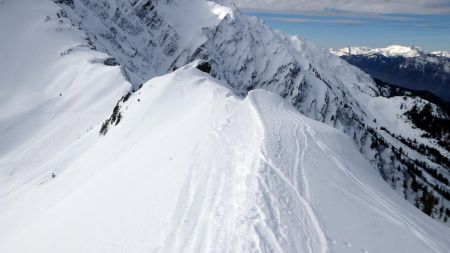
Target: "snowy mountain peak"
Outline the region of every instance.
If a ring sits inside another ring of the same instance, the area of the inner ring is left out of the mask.
[[[376,49],[373,51],[377,52],[377,51],[382,54],[387,56],[391,56],[415,57],[425,52],[421,49],[417,47],[413,46],[408,47],[397,45],[393,45],[382,49]]]
[[[449,58],[450,58],[450,52],[444,51],[432,51],[434,52],[430,52],[430,54],[442,57]]]
[[[388,57],[398,57],[400,56],[406,58],[414,58],[423,56],[424,57],[429,56],[433,56],[445,58],[450,58],[450,53],[445,51],[439,51],[427,52],[427,51],[415,46],[409,46],[393,45],[385,48],[372,48],[363,46],[361,47],[347,47],[339,49],[333,48],[329,50],[334,54],[340,57],[348,55],[362,56],[381,55]]]
[[[425,51],[417,47],[413,46],[409,46],[409,47],[397,45],[393,45],[385,48],[380,48],[358,47],[347,47],[340,49],[330,49],[331,52],[338,56],[351,55],[373,55],[377,54],[382,55],[386,57],[397,57],[399,56],[407,58],[416,57],[426,53]]]
[[[348,62],[361,69],[375,78],[391,84],[415,90],[426,90],[445,100],[450,101],[450,53],[443,51],[428,52],[417,47],[407,47],[395,45],[385,48],[372,49],[367,47],[348,47],[340,49],[330,49],[331,53],[335,54]]]

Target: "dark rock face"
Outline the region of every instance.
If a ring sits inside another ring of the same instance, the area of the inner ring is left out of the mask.
[[[55,3],[60,4],[64,4],[71,7],[72,8],[74,8],[74,4],[73,0],[54,0]]]
[[[108,66],[118,66],[119,64],[115,58],[109,57],[111,58],[108,58],[104,60],[104,64]]]
[[[198,69],[203,72],[207,73],[211,73],[212,67],[211,69],[211,65],[207,62],[203,62],[201,63],[197,66],[197,70]]]
[[[370,75],[377,79],[403,87],[416,90],[424,90],[429,91],[445,100],[450,101],[450,70],[446,69],[446,65],[450,65],[450,59],[443,57],[432,55],[423,55],[416,57],[408,58],[400,56],[394,57],[387,57],[383,55],[345,55],[341,57],[349,63],[361,69]]]
[[[94,45],[95,49],[109,54],[114,57],[116,62],[105,62],[106,65],[119,63],[128,79],[136,88],[145,81],[157,75],[165,74],[169,69],[171,62],[177,59],[180,50],[178,33],[162,15],[155,6],[162,5],[171,5],[174,0],[154,0],[140,1],[136,0],[124,1],[100,0],[56,0],[63,8],[69,19],[77,26],[83,29],[87,34],[89,39]],[[93,23],[98,25],[94,28],[89,25]]]

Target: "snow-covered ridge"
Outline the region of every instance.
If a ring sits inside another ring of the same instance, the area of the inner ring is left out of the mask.
[[[410,103],[404,105],[393,99],[383,100],[379,97],[382,93],[370,76],[328,52],[299,37],[291,37],[272,29],[256,18],[243,15],[234,7],[222,7],[217,3],[201,0],[190,2],[175,0],[140,1],[70,0],[58,1],[62,9],[54,19],[60,22],[71,22],[86,34],[90,48],[109,54],[115,63],[120,66],[124,74],[137,91],[141,84],[154,77],[169,73],[195,60],[201,59],[211,66],[210,75],[229,84],[237,94],[244,96],[252,89],[264,89],[279,94],[296,107],[298,111],[313,119],[321,121],[342,131],[352,138],[365,156],[379,170],[381,175],[401,194],[414,204],[419,197],[418,207],[424,209],[425,198],[419,198],[425,191],[412,192],[409,187],[416,176],[411,173],[427,169],[410,170],[411,161],[422,160],[445,178],[450,177],[445,163],[435,163],[435,158],[426,153],[419,153],[414,150],[404,154],[395,154],[396,150],[409,150],[408,146],[400,140],[409,138],[434,149],[445,157],[447,152],[441,141],[423,137],[427,134],[420,131],[403,115],[421,100],[413,98]],[[442,184],[427,172],[418,179],[428,192],[434,192],[439,198],[432,216],[444,221],[447,216],[441,215],[449,207],[447,199],[443,197],[450,187]],[[371,106],[381,101],[392,111],[387,112]],[[396,155],[408,157],[395,162],[390,158]],[[395,138],[383,130],[388,125]],[[79,49],[70,47],[67,52],[73,52]],[[184,23],[189,24],[188,30],[183,30]],[[180,16],[183,11],[190,14]]]
[[[401,57],[408,58],[432,56],[447,58],[450,58],[450,53],[445,51],[439,51],[429,52],[418,47],[412,46],[406,47],[408,46],[395,45],[384,48],[357,47],[347,47],[339,49],[331,48],[330,51],[331,52],[339,57],[353,55],[365,56],[378,55],[382,55],[386,57]]]
[[[428,53],[425,51],[417,47],[413,46],[408,47],[404,46],[397,45],[393,45],[385,48],[380,48],[358,47],[347,47],[340,49],[329,49],[332,53],[338,56],[351,55],[372,55],[377,54],[382,55],[388,57],[397,57],[399,56],[407,58],[416,57]],[[448,53],[443,51],[441,55],[447,57]],[[441,52],[431,53],[437,55]]]
[[[430,54],[438,56],[450,58],[450,52],[444,51],[432,51],[434,52],[430,52]]]
[[[393,150],[404,149],[403,157],[420,159],[445,175],[445,168],[381,130],[381,126],[406,138],[417,138],[418,142],[440,148],[432,139],[426,138],[403,116],[411,107],[425,101],[408,97],[386,98],[368,75],[303,39],[284,35],[269,28],[257,19],[242,16],[239,11],[199,1],[201,11],[221,11],[208,15],[214,23],[198,24],[192,20],[190,29],[201,36],[192,39],[177,28],[177,15],[163,13],[181,1],[116,1],[62,0],[59,7],[50,1],[16,0],[4,2],[0,9],[0,34],[9,34],[0,50],[0,59],[6,59],[0,72],[1,77],[0,131],[2,142],[0,156],[0,252],[260,252],[426,252],[450,252],[449,229],[421,212],[403,199],[413,202],[423,194],[402,186],[422,183],[440,199],[433,218],[439,219],[439,207],[449,206],[432,186],[447,187],[423,169],[423,177],[414,177],[400,160],[393,160]],[[105,135],[99,134],[103,124],[112,114],[118,116]],[[199,58],[212,69],[203,73],[195,68]],[[377,134],[387,141],[386,147],[371,138]],[[399,194],[394,192],[380,177],[380,172]],[[155,44],[148,48],[140,43],[152,40]],[[125,76],[134,83],[135,93]],[[416,201],[421,209],[425,202]]]
[[[424,215],[390,189],[361,155],[351,139],[338,130],[304,116],[282,98],[271,92],[260,90],[251,91],[245,98],[235,95],[231,87],[196,69],[193,63],[167,75],[151,79],[123,103],[120,111],[123,117],[119,124],[111,127],[105,136],[99,136],[100,124],[83,136],[82,140],[57,155],[51,166],[63,164],[67,156],[78,152],[72,161],[64,163],[64,170],[58,171],[56,177],[44,176],[33,178],[20,188],[20,193],[5,195],[9,202],[0,214],[0,250],[6,252],[146,252],[303,252],[307,253],[328,252],[382,252],[406,250],[410,252],[447,252],[450,248],[450,241],[446,235],[449,229]],[[91,144],[88,149],[80,150],[86,142]]]

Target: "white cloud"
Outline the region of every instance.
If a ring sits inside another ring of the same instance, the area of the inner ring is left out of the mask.
[[[266,20],[276,21],[288,23],[329,23],[336,24],[353,25],[362,24],[367,22],[359,20],[343,19],[321,19],[301,18],[266,18]]]
[[[248,9],[273,12],[271,11],[283,12],[306,13],[310,12],[317,13],[353,12],[358,13],[378,13],[380,14],[395,13],[428,14],[450,14],[450,0],[234,0],[237,6]]]

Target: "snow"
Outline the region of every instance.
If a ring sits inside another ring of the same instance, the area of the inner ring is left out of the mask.
[[[15,196],[0,215],[2,231],[0,252],[181,252],[362,252],[448,252],[450,245],[447,228],[421,213],[391,190],[361,155],[351,140],[339,131],[303,116],[277,95],[267,91],[254,90],[245,99],[234,95],[228,86],[195,69],[190,65],[171,74],[152,79],[122,107],[123,120],[103,137],[98,136],[99,126],[82,138],[94,142],[53,179],[43,182],[37,178],[23,186],[21,197]],[[76,144],[67,151],[68,155],[78,148]]]
[[[107,55],[83,47],[84,41],[80,32],[69,24],[58,25],[56,19],[57,6],[49,2],[39,3],[20,0],[4,2],[0,9],[0,25],[0,34],[4,35],[0,49],[0,64],[2,68],[0,72],[0,137],[2,145],[0,145],[0,197],[12,191],[33,178],[47,174],[56,169],[47,166],[48,161],[54,154],[72,144],[101,118],[107,116],[118,98],[130,88],[130,84],[125,81],[119,68],[90,63],[95,59],[105,59]],[[19,11],[24,14],[19,23],[16,15]],[[73,49],[70,54],[60,55],[69,49]],[[47,16],[52,17],[54,21],[45,21]]]
[[[84,1],[74,0],[74,8],[62,5],[68,20],[83,30],[97,50],[110,54],[115,58],[124,69],[135,89],[151,78],[164,74],[173,69],[178,61],[183,62],[178,67],[187,63],[187,59],[207,40],[205,30],[214,28],[227,16],[232,16],[232,8],[220,5],[213,2],[202,0],[182,1],[178,0],[160,1],[126,1],[122,0],[108,1]]]
[[[371,48],[365,47],[344,47],[346,48],[338,49],[333,49],[335,48],[330,49],[331,52],[336,55],[340,57],[346,55],[363,55],[367,54],[371,52]]]
[[[382,55],[386,57],[396,57],[401,56],[406,58],[410,58],[417,57],[425,53],[422,49],[413,46],[409,47],[398,45],[392,45],[385,48],[380,48],[358,47],[348,47],[340,49],[331,49],[330,51],[334,54],[338,56],[351,55],[370,55],[377,54]]]
[[[190,1],[178,1],[176,4],[170,5],[164,8],[160,8],[159,10],[163,16],[172,21],[171,25],[179,32],[180,40],[185,41],[184,45],[190,48],[196,48],[205,42],[206,38],[203,32],[202,28],[215,27],[226,16],[232,13],[231,8],[209,1],[205,5],[205,0],[192,0]],[[202,27],[198,27],[200,23]],[[190,15],[186,15],[187,12]]]
[[[390,46],[384,49],[380,49],[380,53],[381,53],[386,56],[396,56],[411,57],[415,57],[420,55],[421,49],[414,47],[408,47],[396,45],[392,45],[394,46]]]
[[[119,99],[132,88],[120,68],[100,64],[108,55],[90,49],[81,32],[55,15],[59,8],[50,1],[13,0],[4,2],[0,9],[0,24],[17,24],[0,26],[0,34],[6,34],[0,48],[0,97],[0,252],[304,252],[450,252],[449,228],[425,215],[392,190],[361,154],[354,142],[340,131],[305,116],[273,92],[256,89],[245,95],[237,95],[234,88],[196,69],[196,61],[172,73],[153,78],[121,105],[122,119],[119,124],[111,126],[104,137],[99,134],[101,124],[108,118]],[[369,93],[357,98],[362,101],[373,95],[368,77],[350,67],[333,70],[333,66],[344,62],[297,38],[292,38],[291,56],[307,66],[309,58],[319,63],[317,68],[326,70],[324,77],[352,90],[352,94]],[[392,117],[378,105],[384,102],[380,99],[367,105],[373,115]],[[319,87],[312,91],[313,95],[326,97],[317,80],[310,73],[306,78]],[[215,12],[220,20],[227,12],[227,8]],[[19,23],[16,17],[17,13],[23,13]],[[294,46],[303,51],[294,53]],[[385,124],[396,124],[386,119]],[[398,101],[388,100],[396,106]]]
[[[430,54],[442,57],[449,58],[450,58],[450,52],[444,51],[434,51],[430,53]]]

